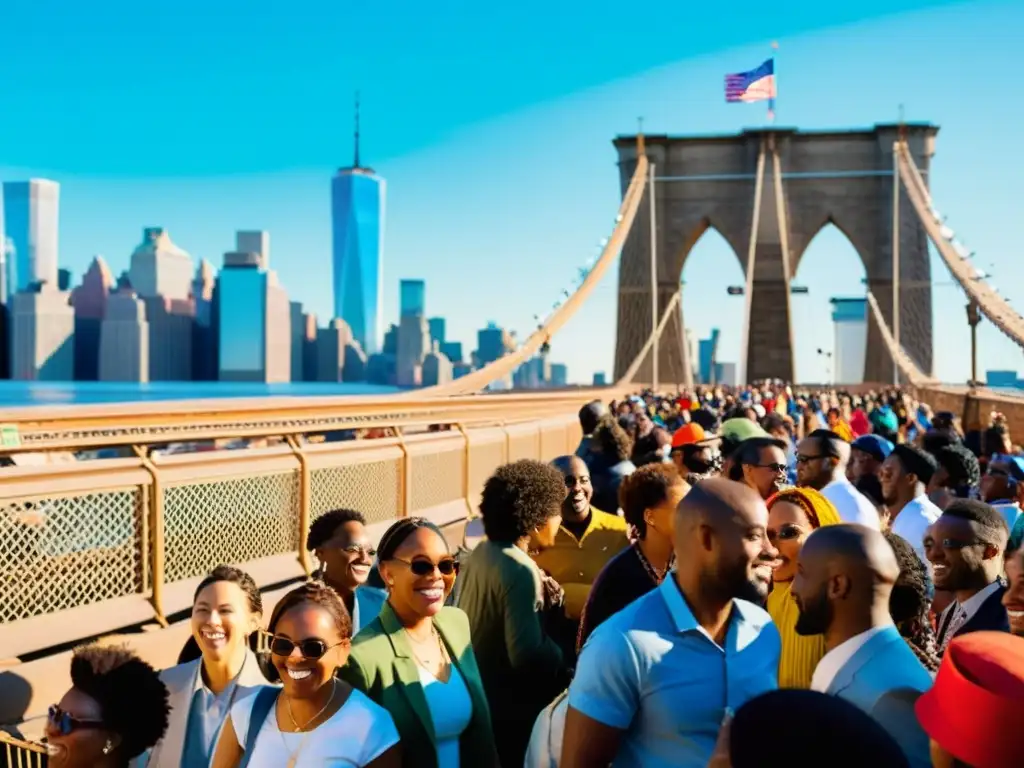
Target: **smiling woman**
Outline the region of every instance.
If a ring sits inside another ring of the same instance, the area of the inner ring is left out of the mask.
[[[497,763],[489,709],[470,640],[469,620],[461,610],[443,605],[456,580],[458,566],[440,529],[425,518],[405,518],[393,524],[381,539],[378,561],[390,595],[379,616],[357,635],[348,664],[340,676],[387,709],[393,718],[403,743],[403,766],[422,768],[494,767]]]
[[[331,588],[314,581],[292,590],[277,604],[269,624],[271,656],[274,671],[284,684],[281,688],[265,686],[235,703],[220,736],[211,765],[215,768],[276,768],[283,766],[298,768],[338,764],[377,768],[393,768],[401,763],[398,735],[388,713],[335,676],[347,660],[351,639],[351,620],[339,596]]]
[[[208,763],[219,733],[233,703],[257,686],[266,682],[249,647],[249,639],[258,629],[262,616],[261,595],[253,579],[245,572],[229,566],[219,566],[202,580],[195,593],[191,619],[191,637],[182,656],[190,656],[188,660],[162,672],[160,676],[169,691],[171,711],[167,732],[151,753],[138,759],[135,766],[169,767]]]

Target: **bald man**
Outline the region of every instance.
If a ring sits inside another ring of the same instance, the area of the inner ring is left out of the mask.
[[[801,612],[795,630],[802,635],[823,634],[827,651],[814,672],[811,689],[844,698],[874,717],[900,745],[913,768],[931,766],[928,739],[917,722],[913,706],[918,696],[932,685],[932,678],[898,631],[889,612],[890,595],[900,571],[892,548],[879,531],[864,526],[845,524],[819,528],[807,538],[799,555],[798,570],[790,591]]]
[[[748,700],[776,687],[781,639],[769,616],[759,605],[767,595],[772,565],[778,554],[766,537],[767,509],[759,495],[747,486],[718,477],[699,481],[680,503],[674,522],[674,545],[677,567],[662,584],[601,624],[584,646],[571,687],[560,761],[561,768],[605,768],[610,765],[650,768],[706,768],[712,754],[719,728],[727,711],[735,710]]]
[[[818,490],[832,502],[844,522],[863,525],[880,531],[881,520],[876,506],[847,479],[846,472],[851,456],[851,446],[837,434],[829,430],[820,429],[812,432],[797,445],[797,485],[804,487],[810,487]]]

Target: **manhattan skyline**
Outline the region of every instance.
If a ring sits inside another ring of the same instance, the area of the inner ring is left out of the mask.
[[[722,75],[754,66],[766,56],[770,39],[780,40],[778,125],[805,129],[855,127],[895,121],[902,102],[906,119],[940,124],[932,181],[935,203],[1005,295],[1015,297],[1024,269],[1014,258],[1012,223],[1020,201],[1015,185],[1024,164],[1009,148],[1022,107],[998,95],[990,73],[1012,69],[1015,52],[1010,32],[1024,22],[1024,11],[1010,3],[918,4],[912,13],[873,19],[880,7],[862,3],[858,20],[830,9],[822,19],[831,28],[811,32],[788,15],[737,31],[710,22],[707,35],[683,35],[682,11],[673,11],[676,30],[645,34],[649,55],[626,42],[620,58],[593,56],[593,72],[565,67],[547,77],[529,68],[500,105],[493,91],[453,108],[453,89],[465,96],[484,76],[512,78],[491,57],[459,90],[449,82],[435,88],[436,105],[426,110],[425,95],[345,69],[343,87],[363,85],[366,152],[389,184],[382,315],[396,318],[399,278],[421,277],[431,285],[431,313],[448,317],[448,336],[468,343],[488,319],[525,336],[609,234],[619,197],[611,138],[635,132],[638,115],[650,133],[734,132],[763,122],[763,108],[722,104]],[[39,175],[62,183],[60,265],[80,276],[95,252],[120,265],[130,253],[141,225],[164,225],[193,257],[218,262],[224,243],[236,229],[257,228],[272,232],[281,282],[322,319],[331,315],[329,202],[324,180],[350,156],[351,102],[339,98],[288,132],[255,131],[228,147],[213,134],[205,146],[170,141],[163,128],[140,132],[118,152],[90,126],[59,145],[47,142],[47,125],[31,137],[15,124],[0,128],[0,178],[11,181]],[[810,288],[809,296],[793,299],[798,379],[823,379],[823,361],[812,359],[814,348],[832,346],[827,299],[862,291],[860,260],[839,233],[827,229],[811,245],[795,281]],[[712,231],[696,247],[685,269],[684,315],[698,339],[722,328],[721,360],[737,358],[742,301],[725,297],[725,287],[742,281],[738,260]],[[553,354],[568,364],[574,381],[588,381],[592,371],[609,370],[614,347],[616,275],[611,273],[585,308],[552,342]],[[933,258],[936,374],[947,382],[967,379],[969,339],[960,291],[952,286],[944,266]],[[979,369],[1017,367],[1021,352],[985,322],[979,329]],[[199,84],[176,90],[155,78],[156,91],[175,96],[187,139],[205,121]],[[332,70],[326,51],[313,44],[309,58],[295,63],[288,74],[302,73],[302,94],[324,88]],[[56,61],[47,68],[53,99],[70,83],[67,62]],[[137,92],[108,75],[94,87],[99,96],[123,98]],[[267,84],[267,99],[281,103],[284,74]],[[583,52],[575,35],[566,37],[558,59]],[[411,84],[442,66],[435,60],[417,74],[404,59]],[[598,2],[585,22],[588,29],[608,6]],[[248,81],[228,66],[216,78],[238,75],[243,92]],[[43,115],[38,98],[17,102]],[[556,16],[555,25],[565,37],[568,19]],[[280,48],[293,43],[286,34],[272,40]],[[385,47],[392,55],[399,42],[393,35]],[[85,110],[110,107],[101,98]],[[512,51],[514,34],[498,48]]]

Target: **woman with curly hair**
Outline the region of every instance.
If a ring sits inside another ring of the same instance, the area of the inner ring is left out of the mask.
[[[126,768],[131,761],[158,742],[167,728],[169,709],[167,689],[155,670],[124,646],[89,645],[74,651],[70,671],[72,687],[57,704],[49,708],[46,734],[50,768]]]
[[[927,567],[906,540],[890,531],[883,531],[884,535],[895,553],[900,572],[890,597],[890,614],[901,635],[927,670],[933,674],[937,671],[941,657],[930,615],[934,589]]]
[[[319,582],[309,582],[290,591],[277,604],[269,621],[271,673],[282,681],[283,686],[262,686],[233,705],[218,741],[211,765],[216,768],[311,768],[328,765],[349,765],[364,768],[398,768],[402,765],[399,735],[388,712],[335,675],[347,661],[350,648],[352,623],[341,597],[331,588]]]
[[[820,491],[807,487],[784,489],[768,499],[767,504],[769,511],[767,534],[770,541],[780,552],[773,574],[773,588],[767,599],[767,609],[781,635],[781,652],[778,675],[779,688],[809,689],[815,668],[826,652],[824,636],[820,635],[803,636],[795,631],[800,612],[790,593],[793,579],[796,574],[798,556],[807,537],[819,527],[838,524],[842,521],[834,505]]]
[[[487,539],[476,546],[458,577],[463,583],[458,605],[468,615],[473,648],[491,711],[500,764],[510,766],[522,765],[530,731],[538,714],[568,683],[567,663],[556,641],[545,632],[541,611],[557,602],[560,590],[548,581],[528,553],[552,546],[559,529],[562,505],[567,492],[562,472],[547,464],[527,459],[501,466],[486,483],[479,506]]]

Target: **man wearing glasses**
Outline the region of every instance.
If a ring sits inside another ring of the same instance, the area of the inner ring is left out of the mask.
[[[1009,618],[1001,599],[1006,590],[1001,580],[1004,562],[1003,556],[1010,533],[1001,514],[988,504],[975,500],[959,499],[950,504],[935,523],[926,542],[927,555],[932,566],[935,588],[952,592],[956,599],[942,613],[938,622],[938,638],[941,652],[954,637],[974,631],[1009,631]]]
[[[815,430],[799,443],[797,453],[797,480],[799,486],[812,488],[821,492],[836,508],[843,522],[863,525],[878,531],[881,526],[879,514],[874,504],[847,479],[847,468],[851,455],[851,446],[837,434],[828,430]]]

